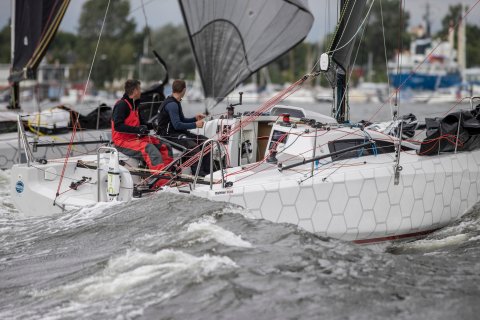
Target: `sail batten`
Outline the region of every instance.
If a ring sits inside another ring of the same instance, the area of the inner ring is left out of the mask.
[[[220,1],[212,0],[179,0],[180,5],[193,52],[204,90],[205,96],[219,102],[239,84],[245,80],[252,74],[292,48],[306,37],[313,23],[313,16],[308,9],[305,0],[267,0],[263,1],[229,0]]]

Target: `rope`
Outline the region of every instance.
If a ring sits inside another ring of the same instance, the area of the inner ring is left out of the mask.
[[[344,48],[348,45],[355,39],[357,35],[360,31],[367,20],[367,19],[375,1],[376,0],[373,0],[371,4],[365,17],[355,33],[344,45],[338,48],[336,48],[333,50],[327,52],[325,53],[329,54],[333,53]],[[350,14],[347,20],[347,23],[352,13],[351,11]],[[342,13],[342,17],[343,19],[343,15],[345,12]],[[343,36],[343,31],[342,34],[340,38]]]
[[[54,202],[57,198],[59,194],[65,172],[67,166],[67,162],[70,155],[72,149],[73,143],[76,133],[77,126],[79,125],[79,117],[77,117],[75,122],[73,126],[73,129],[70,141],[69,147],[68,147],[65,159],[58,185]],[[83,103],[89,83],[91,76],[92,71],[101,38],[105,24],[111,0],[109,0],[107,6],[102,24],[99,36],[97,42],[94,54],[90,68],[86,83],[81,99],[80,103]]]
[[[389,101],[393,96],[394,95],[396,96],[400,91],[406,83],[418,70],[433,54],[438,48],[439,47],[441,43],[438,43],[426,56],[416,67],[410,74],[400,85],[388,98]],[[473,6],[472,4],[472,7],[468,9],[462,17],[454,26],[449,32],[449,33],[456,29],[457,28],[460,21],[465,21],[465,19],[471,12],[480,2],[480,0],[477,0]],[[371,121],[381,110],[385,105],[385,103],[379,107],[376,111],[367,121]],[[455,106],[459,104],[462,100],[460,99]],[[453,107],[449,110],[453,110],[454,107]]]
[[[388,83],[387,90],[387,96],[390,96],[390,83],[388,67],[388,60],[386,46],[385,30],[384,23],[383,13],[382,0],[380,0],[381,24],[382,22],[382,32],[384,48],[385,64],[387,76],[387,85]],[[391,114],[393,118],[393,110],[390,98],[388,102],[389,103]]]
[[[230,131],[229,133],[225,134],[219,132],[221,135],[219,139],[220,141],[224,141],[238,132],[246,126],[252,122],[265,112],[295,92],[306,81],[310,78],[318,75],[316,74],[308,74],[303,77],[288,87],[276,94],[275,96],[268,100],[253,112],[240,122],[235,125]],[[181,168],[185,168],[191,166],[200,159],[201,151],[182,164]],[[211,144],[206,146],[203,155],[207,155],[211,150]]]

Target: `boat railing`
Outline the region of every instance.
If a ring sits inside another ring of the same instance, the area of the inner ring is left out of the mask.
[[[473,103],[474,100],[480,100],[480,96],[471,96],[473,97],[468,97],[468,98],[470,101],[470,106],[473,111],[474,106]]]
[[[457,153],[459,137],[461,125],[462,118],[462,114],[460,111],[459,119],[457,127],[456,137],[455,144],[454,152],[455,154]],[[469,100],[471,109],[472,111],[474,108],[474,100],[480,100],[480,96],[472,96],[470,97],[466,97],[462,98],[459,102],[460,103],[466,100]],[[440,146],[438,149],[438,154],[440,154]]]
[[[106,152],[116,152],[118,153],[117,149],[113,147],[104,146],[100,146],[97,150],[97,202],[99,202],[101,201],[100,196],[101,192],[100,187],[101,183],[99,182],[101,181],[100,176],[100,172],[101,168],[100,163],[100,154],[105,151]]]
[[[328,158],[333,158],[335,156],[341,155],[351,151],[364,148],[370,146],[375,146],[375,142],[374,140],[370,140],[366,142],[355,146],[350,147],[337,151],[329,153],[324,155],[313,157],[309,159],[304,159],[298,162],[292,163],[294,164],[285,165],[282,163],[278,163],[278,169],[280,172],[306,164],[316,161],[322,160]]]
[[[457,104],[459,104],[467,100],[470,102],[470,107],[473,111],[474,107],[474,100],[480,100],[480,96],[466,96],[468,97],[464,97],[459,100]]]
[[[219,141],[217,140],[212,139],[208,139],[202,144],[202,148],[200,154],[196,171],[193,182],[193,189],[195,189],[199,174],[203,158],[205,152],[205,148],[209,143],[211,147],[210,152],[210,190],[212,190],[213,186],[213,154],[214,144],[218,149],[220,153],[221,151],[221,145]],[[225,180],[223,168],[222,160],[219,161],[220,165],[220,168],[222,180],[222,188],[226,187],[225,186]]]
[[[27,162],[27,166],[30,166],[30,161],[31,163],[34,159],[33,153],[30,148],[26,134],[24,128],[21,115],[18,115],[17,118],[18,144],[18,148],[17,163],[21,163],[21,150],[23,146],[23,148]]]

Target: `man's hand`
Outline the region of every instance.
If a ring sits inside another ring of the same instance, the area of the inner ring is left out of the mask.
[[[139,135],[147,135],[149,134],[149,130],[147,126],[145,125],[140,125],[139,128]]]
[[[206,117],[205,114],[200,113],[196,115],[195,118],[197,121],[204,119]]]
[[[204,125],[204,121],[201,119],[195,122],[196,123],[196,127],[199,128],[203,128]]]

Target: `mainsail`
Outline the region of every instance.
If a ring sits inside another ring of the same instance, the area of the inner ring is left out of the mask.
[[[9,80],[12,84],[13,91],[11,104],[10,108],[15,109],[19,107],[18,102],[19,82],[26,79],[32,79],[36,77],[36,71],[50,44],[54,37],[67,8],[71,0],[16,0],[12,2],[12,65]]]
[[[308,33],[313,23],[313,16],[309,11],[305,0],[267,0],[259,1],[237,0],[179,0],[186,26],[206,97],[213,98],[218,103],[239,84],[255,72],[292,48],[304,39]]]
[[[362,21],[366,18],[364,12],[368,0],[341,0],[341,15],[339,19],[332,43],[328,53],[335,65],[334,69],[327,66],[327,76],[333,88],[336,88],[335,101],[335,107],[332,111],[333,115],[339,123],[343,123],[349,119],[347,86],[348,70],[352,62],[351,58],[356,38],[361,28]],[[322,61],[320,64],[322,69]]]
[[[34,77],[35,72],[55,34],[69,4],[70,0],[16,0],[14,3],[14,25],[12,31],[12,36],[14,44],[12,54],[12,70],[9,80],[14,82]]]
[[[351,63],[351,56],[355,43],[355,39],[361,24],[365,16],[364,11],[368,0],[344,0],[342,8],[341,16],[338,23],[334,38],[330,47],[329,52],[332,52],[331,56],[333,61],[345,71],[347,70]]]

